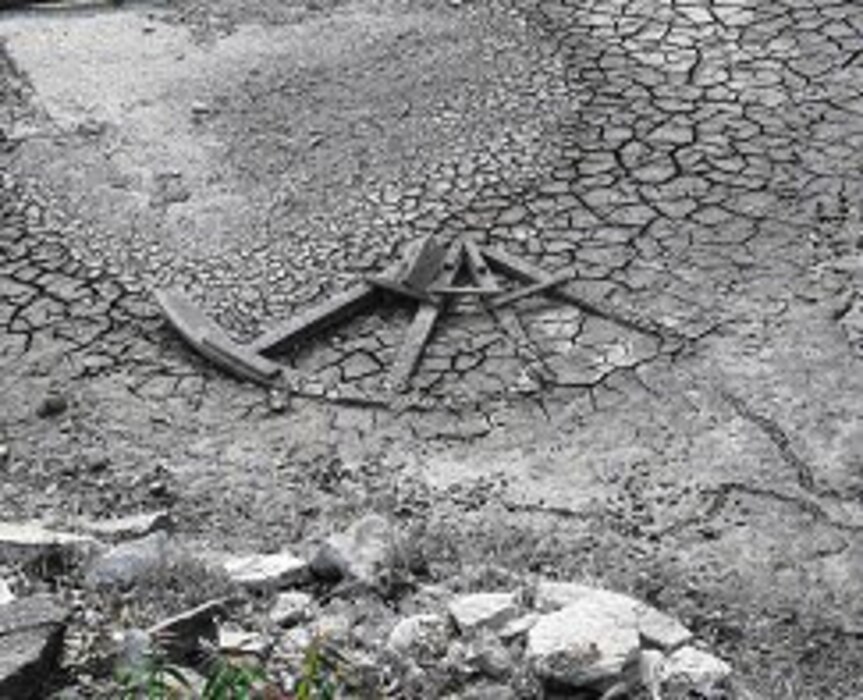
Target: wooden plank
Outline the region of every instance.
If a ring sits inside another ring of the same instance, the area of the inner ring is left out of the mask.
[[[650,319],[638,318],[605,302],[596,300],[588,300],[556,286],[550,286],[543,294],[570,304],[589,314],[609,320],[621,326],[643,334],[658,337],[678,337],[675,332]],[[534,284],[545,283],[553,279],[553,276],[540,268],[501,250],[485,248],[483,253],[492,268],[517,280]]]
[[[424,291],[410,287],[386,277],[380,276],[365,277],[366,282],[388,292],[403,296],[422,303],[436,304],[438,302],[426,292],[432,291],[430,289]]]
[[[397,280],[408,287],[418,290],[423,290],[437,278],[447,251],[439,245],[433,235],[429,234],[415,244],[409,251],[404,261],[402,271]]]
[[[554,274],[544,281],[527,286],[499,296],[490,303],[496,308],[501,308],[512,304],[520,300],[534,295],[540,293],[544,293],[554,287],[573,281],[578,278],[577,272],[567,271],[566,272]]]
[[[307,340],[320,331],[344,320],[364,310],[372,304],[378,295],[378,288],[374,285],[363,282],[342,293],[298,314],[265,332],[250,344],[255,351],[267,356],[271,356],[284,353],[293,345]]]
[[[437,294],[449,296],[464,295],[474,295],[487,296],[499,294],[499,289],[495,288],[486,288],[471,286],[438,286],[434,285],[427,288],[427,291],[431,294]]]
[[[285,352],[293,345],[304,342],[323,329],[339,323],[371,306],[378,297],[378,286],[363,282],[311,308],[304,311],[266,331],[249,345],[255,351],[267,356],[277,355]],[[384,271],[383,276],[391,279],[402,267],[402,262],[390,266]]]
[[[488,266],[486,261],[478,245],[472,241],[465,241],[465,257],[472,277],[477,287],[498,291],[500,290],[498,283]]]
[[[410,380],[420,361],[438,318],[443,309],[443,305],[421,304],[416,313],[395,361],[390,377],[391,385],[394,391],[403,392],[408,389]],[[462,262],[463,252],[463,243],[457,240],[449,247],[441,266],[442,270],[436,282],[441,285],[451,285],[455,279]]]
[[[198,352],[235,376],[262,384],[272,384],[280,375],[282,370],[281,366],[262,357],[248,346],[236,343],[216,324],[210,319],[181,291],[162,289],[155,292],[156,300],[166,318],[183,339]]]
[[[552,377],[550,372],[542,361],[538,351],[526,332],[520,320],[514,310],[510,308],[497,308],[496,299],[485,300],[486,307],[511,343],[514,353],[524,364],[529,373],[543,381],[549,381]],[[466,246],[468,264],[472,275],[476,283],[486,286],[493,286],[500,292],[500,287],[489,266],[481,248],[472,242]]]

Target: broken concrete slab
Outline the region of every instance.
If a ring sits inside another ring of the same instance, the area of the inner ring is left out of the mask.
[[[52,596],[39,595],[13,601],[0,607],[0,698],[23,700],[42,697],[41,693],[45,683],[58,669],[68,615],[68,611]]]

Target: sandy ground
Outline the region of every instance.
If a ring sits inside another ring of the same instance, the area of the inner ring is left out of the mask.
[[[668,608],[714,644],[766,698],[850,698],[861,692],[863,477],[861,412],[859,261],[861,11],[849,3],[783,2],[538,2],[519,6],[359,1],[317,5],[226,2],[18,13],[3,16],[3,224],[0,436],[11,449],[0,490],[3,518],[103,515],[168,504],[179,516],[184,537],[241,548],[272,548],[315,539],[368,509],[387,513],[418,535],[439,578],[477,562],[600,581]],[[265,391],[236,382],[193,355],[160,320],[150,293],[157,284],[182,284],[230,331],[244,338],[386,264],[409,241],[425,233],[473,236],[554,269],[579,270],[575,290],[675,328],[689,340],[682,347],[548,300],[525,301],[518,312],[552,380],[537,384],[505,333],[475,304],[459,305],[445,320],[415,380],[413,411],[376,407],[412,309],[389,306],[330,332],[284,359],[304,388],[285,414],[270,411]],[[48,420],[36,414],[47,391],[67,396],[69,409]]]

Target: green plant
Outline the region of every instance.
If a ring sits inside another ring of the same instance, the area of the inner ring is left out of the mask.
[[[183,689],[191,691],[189,682],[180,670],[169,663],[163,654],[151,651],[140,665],[123,669],[117,673],[117,679],[121,687],[120,700],[180,700],[183,696]]]
[[[249,666],[223,659],[218,658],[213,665],[201,695],[201,700],[249,700],[256,685],[264,681],[266,677],[262,668]]]
[[[333,664],[329,662],[324,653],[323,642],[319,639],[314,639],[305,652],[301,669],[301,676],[296,685],[295,690],[296,700],[335,700],[338,685],[338,676],[337,671]]]

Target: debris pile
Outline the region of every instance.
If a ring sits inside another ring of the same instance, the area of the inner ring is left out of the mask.
[[[672,698],[690,697],[743,698],[729,665],[709,652],[682,622],[628,595],[583,583],[506,574],[509,584],[492,589],[478,587],[470,574],[435,582],[414,564],[407,552],[410,543],[386,517],[371,513],[322,541],[272,553],[223,553],[192,544],[170,534],[167,513],[153,513],[110,522],[78,524],[73,534],[32,524],[0,526],[0,697],[45,697],[47,690],[75,684],[87,692],[110,692],[125,683],[127,689],[169,667],[180,697],[199,697],[213,673],[226,673],[287,697],[302,684],[329,685],[343,697],[541,698],[553,689],[569,697],[620,698],[629,697]],[[38,574],[58,550],[64,553],[65,569]],[[84,530],[101,533],[104,539],[77,533]]]

